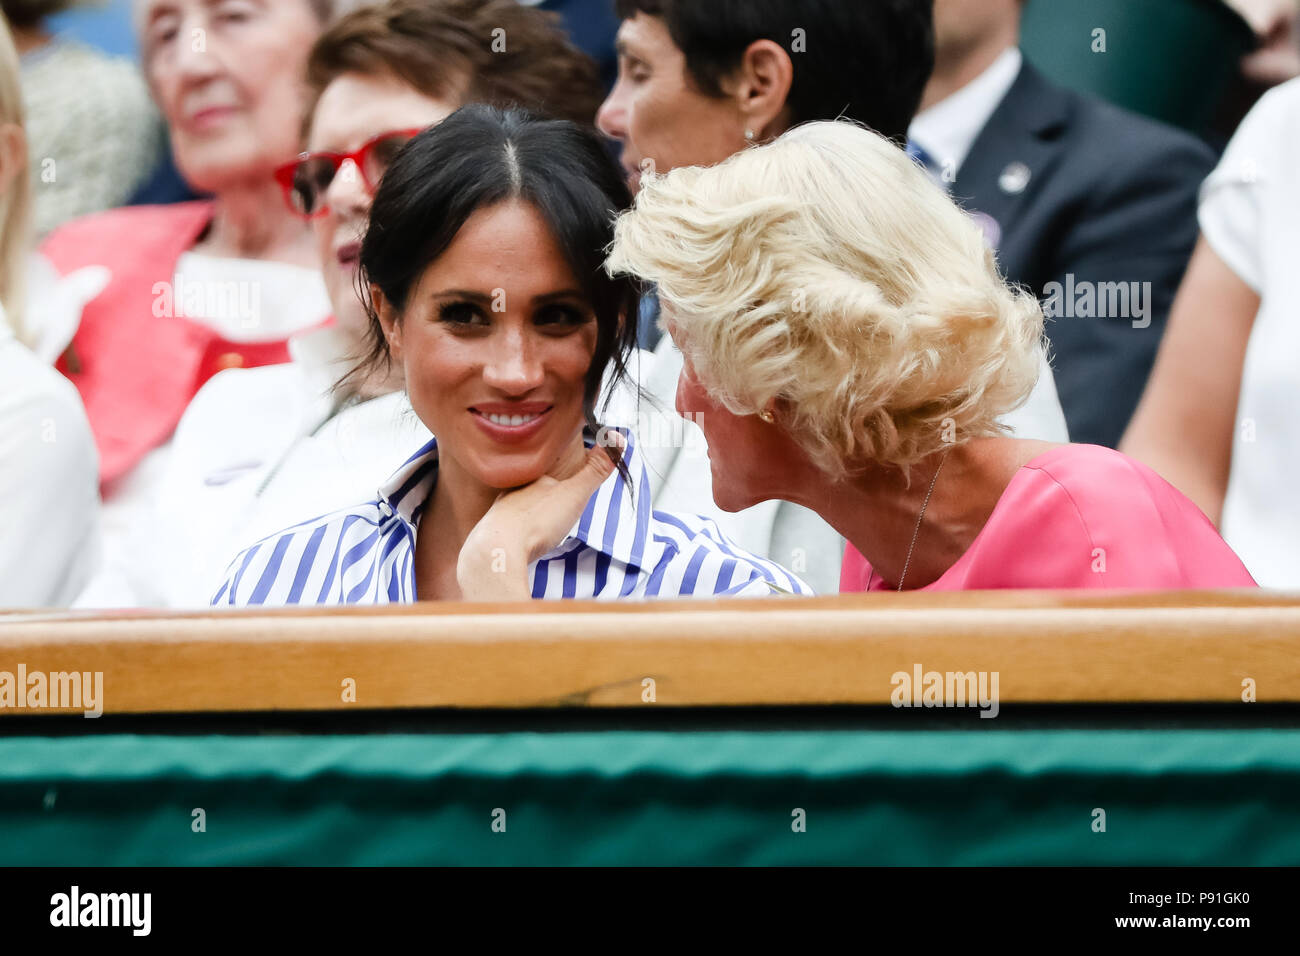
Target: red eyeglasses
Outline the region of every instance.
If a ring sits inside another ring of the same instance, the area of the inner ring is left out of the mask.
[[[359,173],[368,192],[373,195],[384,172],[403,146],[423,129],[413,128],[385,132],[371,139],[351,153],[320,152],[300,154],[296,160],[278,167],[273,174],[282,188],[286,202],[292,211],[305,218],[314,218],[325,213],[328,208],[324,196],[344,162],[350,160]]]

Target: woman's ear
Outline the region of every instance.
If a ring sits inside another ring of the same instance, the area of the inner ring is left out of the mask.
[[[750,44],[733,79],[731,93],[736,99],[747,129],[755,133],[754,141],[761,142],[779,135],[790,126],[790,112],[787,101],[793,82],[793,63],[790,54],[780,45],[768,39],[761,39]]]
[[[391,358],[399,366],[402,362],[402,337],[401,316],[379,286],[372,283],[369,288],[371,302],[387,342]]]

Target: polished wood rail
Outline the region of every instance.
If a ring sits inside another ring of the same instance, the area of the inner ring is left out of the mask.
[[[621,707],[734,705],[889,704],[898,672],[997,672],[1001,704],[1056,702],[1238,702],[1250,685],[1258,702],[1300,702],[1300,595],[1258,591],[1134,593],[1029,591],[622,603],[561,601],[495,605],[429,603],[379,608],[320,608],[194,612],[10,612],[0,615],[0,715],[60,712],[3,703],[5,674],[14,688],[19,674],[102,673],[104,713],[142,713],[443,707],[486,708],[572,706]]]

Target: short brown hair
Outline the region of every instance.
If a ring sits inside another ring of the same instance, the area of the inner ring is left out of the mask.
[[[595,62],[570,43],[556,14],[521,5],[517,0],[391,0],[379,5],[363,7],[340,19],[319,38],[309,56],[307,74],[310,97],[305,126],[309,127],[317,99],[332,81],[344,73],[394,76],[426,96],[507,107],[516,106],[590,126],[604,96]]]
[[[723,81],[740,67],[746,50],[757,40],[771,40],[790,52],[794,78],[786,100],[792,126],[811,121],[830,121],[842,116],[853,119],[902,144],[933,70],[934,54],[932,0],[655,0],[615,0],[616,13],[624,21],[640,14],[661,19],[676,47],[683,53],[687,74],[704,95],[722,96]],[[792,39],[801,38],[806,52],[795,53]]]

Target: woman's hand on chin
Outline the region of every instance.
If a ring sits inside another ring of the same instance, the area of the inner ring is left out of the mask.
[[[605,448],[598,444],[577,456],[565,455],[552,471],[526,486],[502,493],[469,535],[460,552],[457,567],[457,578],[464,600],[517,600],[531,598],[527,570],[531,563],[558,545],[578,520],[591,497],[616,468]],[[611,430],[609,434],[621,449],[622,437]]]

